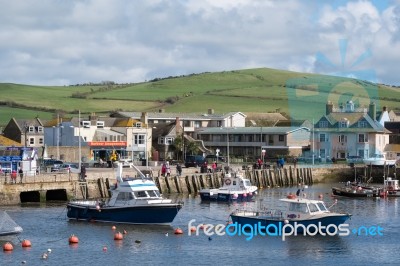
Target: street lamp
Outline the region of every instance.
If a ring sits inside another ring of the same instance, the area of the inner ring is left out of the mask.
[[[262,157],[263,165],[265,163],[264,160],[266,152],[266,150],[264,149],[262,149]]]

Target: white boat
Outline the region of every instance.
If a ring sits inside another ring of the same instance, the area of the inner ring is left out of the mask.
[[[239,170],[235,171],[228,169],[226,173],[224,173],[223,186],[219,188],[209,189],[203,189],[199,191],[200,196],[202,201],[223,201],[227,202],[232,201],[249,201],[256,195],[258,188],[252,185],[249,179],[246,179],[243,175]]]
[[[19,234],[23,231],[22,227],[17,224],[7,213],[6,211],[2,211],[1,213],[0,211],[0,236],[11,235]]]
[[[230,216],[233,223],[243,226],[249,226],[261,228],[260,226],[274,232],[281,232],[284,225],[292,225],[297,231],[297,233],[302,233],[304,228],[308,228],[311,224],[311,228],[319,225],[325,227],[334,225],[338,226],[348,220],[352,215],[348,213],[331,212],[322,200],[316,200],[301,198],[293,194],[290,194],[285,198],[279,200],[287,204],[287,208],[275,209],[264,208],[257,210],[235,210]],[[299,190],[297,194],[299,196]]]
[[[173,221],[183,204],[179,202],[174,202],[170,199],[166,199],[162,197],[155,183],[151,178],[147,177],[134,166],[140,175],[139,177],[122,177],[122,163],[119,163],[117,170],[117,185],[110,189],[112,194],[111,198],[106,200],[101,199],[97,200],[72,200],[67,203],[67,217],[71,220],[93,221],[119,223],[132,224],[169,224]]]
[[[384,181],[384,191],[386,192],[386,196],[389,197],[399,197],[400,195],[400,193],[399,180],[388,177]]]
[[[375,154],[373,157],[367,158],[363,160],[364,164],[368,165],[379,166],[393,166],[396,164],[396,160],[392,160],[386,159],[386,158],[385,154]]]

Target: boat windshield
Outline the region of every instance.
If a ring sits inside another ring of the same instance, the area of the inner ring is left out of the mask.
[[[152,197],[150,198],[158,197],[156,198],[160,197],[160,195],[157,191],[153,190],[148,190],[146,191],[137,191],[133,192],[136,198],[145,198]]]
[[[251,186],[251,182],[248,180],[243,181],[245,182],[245,186],[247,187]]]
[[[321,211],[328,211],[328,210],[325,205],[321,202],[317,203],[318,206]]]
[[[311,214],[312,212],[316,212],[320,211],[316,204],[312,204],[310,203],[308,207],[309,207]]]
[[[307,205],[306,203],[290,203],[289,206],[289,211],[299,212],[306,213],[308,212]]]
[[[125,201],[132,200],[133,198],[132,192],[119,192],[117,197],[117,201]]]

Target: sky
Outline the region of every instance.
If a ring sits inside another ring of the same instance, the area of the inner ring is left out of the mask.
[[[0,0],[0,82],[36,85],[72,85],[93,82],[113,81],[117,83],[136,83],[164,77],[186,75],[196,73],[227,71],[263,67],[301,72],[353,77],[389,85],[400,85],[400,0],[332,0],[275,0],[75,0],[14,0]]]

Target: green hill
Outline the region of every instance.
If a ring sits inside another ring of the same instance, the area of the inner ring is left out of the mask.
[[[115,84],[111,82],[102,84],[89,84],[73,86],[34,86],[14,84],[0,84],[0,92],[2,96],[0,102],[0,125],[6,125],[11,117],[24,118],[32,118],[38,116],[44,119],[48,119],[54,116],[57,112],[67,116],[76,115],[79,109],[83,114],[95,112],[100,114],[119,110],[128,111],[156,111],[163,108],[166,112],[186,112],[203,113],[211,108],[217,113],[224,113],[232,111],[251,112],[273,112],[277,110],[295,118],[317,119],[325,110],[325,104],[329,99],[336,105],[352,99],[357,106],[366,106],[371,100],[376,102],[378,107],[386,106],[390,109],[400,111],[400,89],[383,85],[378,85],[368,82],[354,79],[314,74],[309,74],[264,68],[209,73],[193,74],[185,76],[156,79],[145,83],[129,84]]]

